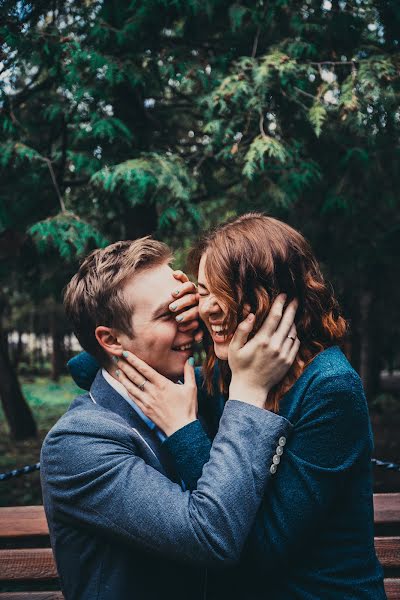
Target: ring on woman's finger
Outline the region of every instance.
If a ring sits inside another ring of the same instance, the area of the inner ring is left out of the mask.
[[[291,336],[287,336],[288,338],[294,341],[296,340],[296,337]]]
[[[137,386],[143,393],[145,385],[146,384],[148,380],[145,379],[141,384]]]

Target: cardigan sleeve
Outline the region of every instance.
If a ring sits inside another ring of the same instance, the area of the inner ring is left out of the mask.
[[[372,448],[372,437],[367,407],[361,383],[356,373],[347,373],[328,376],[324,373],[321,380],[312,382],[298,406],[297,422],[292,419],[294,427],[293,434],[282,454],[279,466],[279,477],[273,480],[259,510],[247,547],[252,558],[270,566],[282,564],[296,547],[304,548],[307,543],[307,536],[322,523],[329,507],[334,507],[341,494],[346,491],[346,482],[364,470],[367,478]]]
[[[165,440],[163,445],[173,459],[178,474],[185,484],[186,489],[193,490],[197,488],[197,482],[201,477],[204,465],[208,462],[210,456],[211,446],[211,442],[202,426],[201,421],[197,420],[180,429]]]
[[[196,490],[197,482],[201,477],[204,465],[208,462],[212,443],[209,439],[214,436],[218,427],[218,423],[223,410],[223,404],[219,398],[211,398],[205,393],[202,371],[201,367],[195,367],[195,373],[197,392],[199,419],[178,430],[164,441],[163,445],[174,463],[179,476],[185,484],[187,490]],[[209,426],[206,430],[205,423]]]

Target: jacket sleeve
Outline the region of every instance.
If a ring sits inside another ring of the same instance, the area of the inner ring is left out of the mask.
[[[347,373],[324,378],[321,383],[311,385],[301,403],[297,422],[293,418],[294,430],[288,444],[283,449],[278,477],[269,488],[263,500],[246,547],[255,562],[260,561],[271,568],[283,564],[294,549],[307,543],[307,537],[326,517],[327,512],[346,488],[346,483],[364,470],[366,479],[369,475],[372,440],[367,406],[359,377]]]
[[[93,529],[97,534],[111,537],[172,558],[203,564],[232,563],[237,561],[254,519],[270,474],[270,467],[279,436],[289,436],[291,428],[289,421],[272,413],[232,399],[228,402],[208,461],[195,491],[184,491],[140,458],[130,428],[124,424],[112,423],[100,408],[93,417],[93,410],[71,411],[50,431],[43,445],[41,459],[42,470],[41,474],[46,510],[51,510],[53,518],[69,522],[75,526]]]

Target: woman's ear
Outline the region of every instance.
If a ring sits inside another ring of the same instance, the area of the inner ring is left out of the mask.
[[[121,344],[119,340],[117,332],[112,328],[104,326],[98,326],[95,330],[95,335],[98,342],[108,355],[113,356],[121,356],[123,349]]]

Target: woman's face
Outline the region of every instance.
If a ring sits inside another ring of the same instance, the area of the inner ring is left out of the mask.
[[[203,320],[213,340],[215,353],[218,359],[227,361],[229,344],[233,335],[225,336],[221,325],[227,314],[226,310],[210,289],[205,273],[206,254],[203,254],[199,266],[198,281],[199,303],[199,311],[201,319]]]

